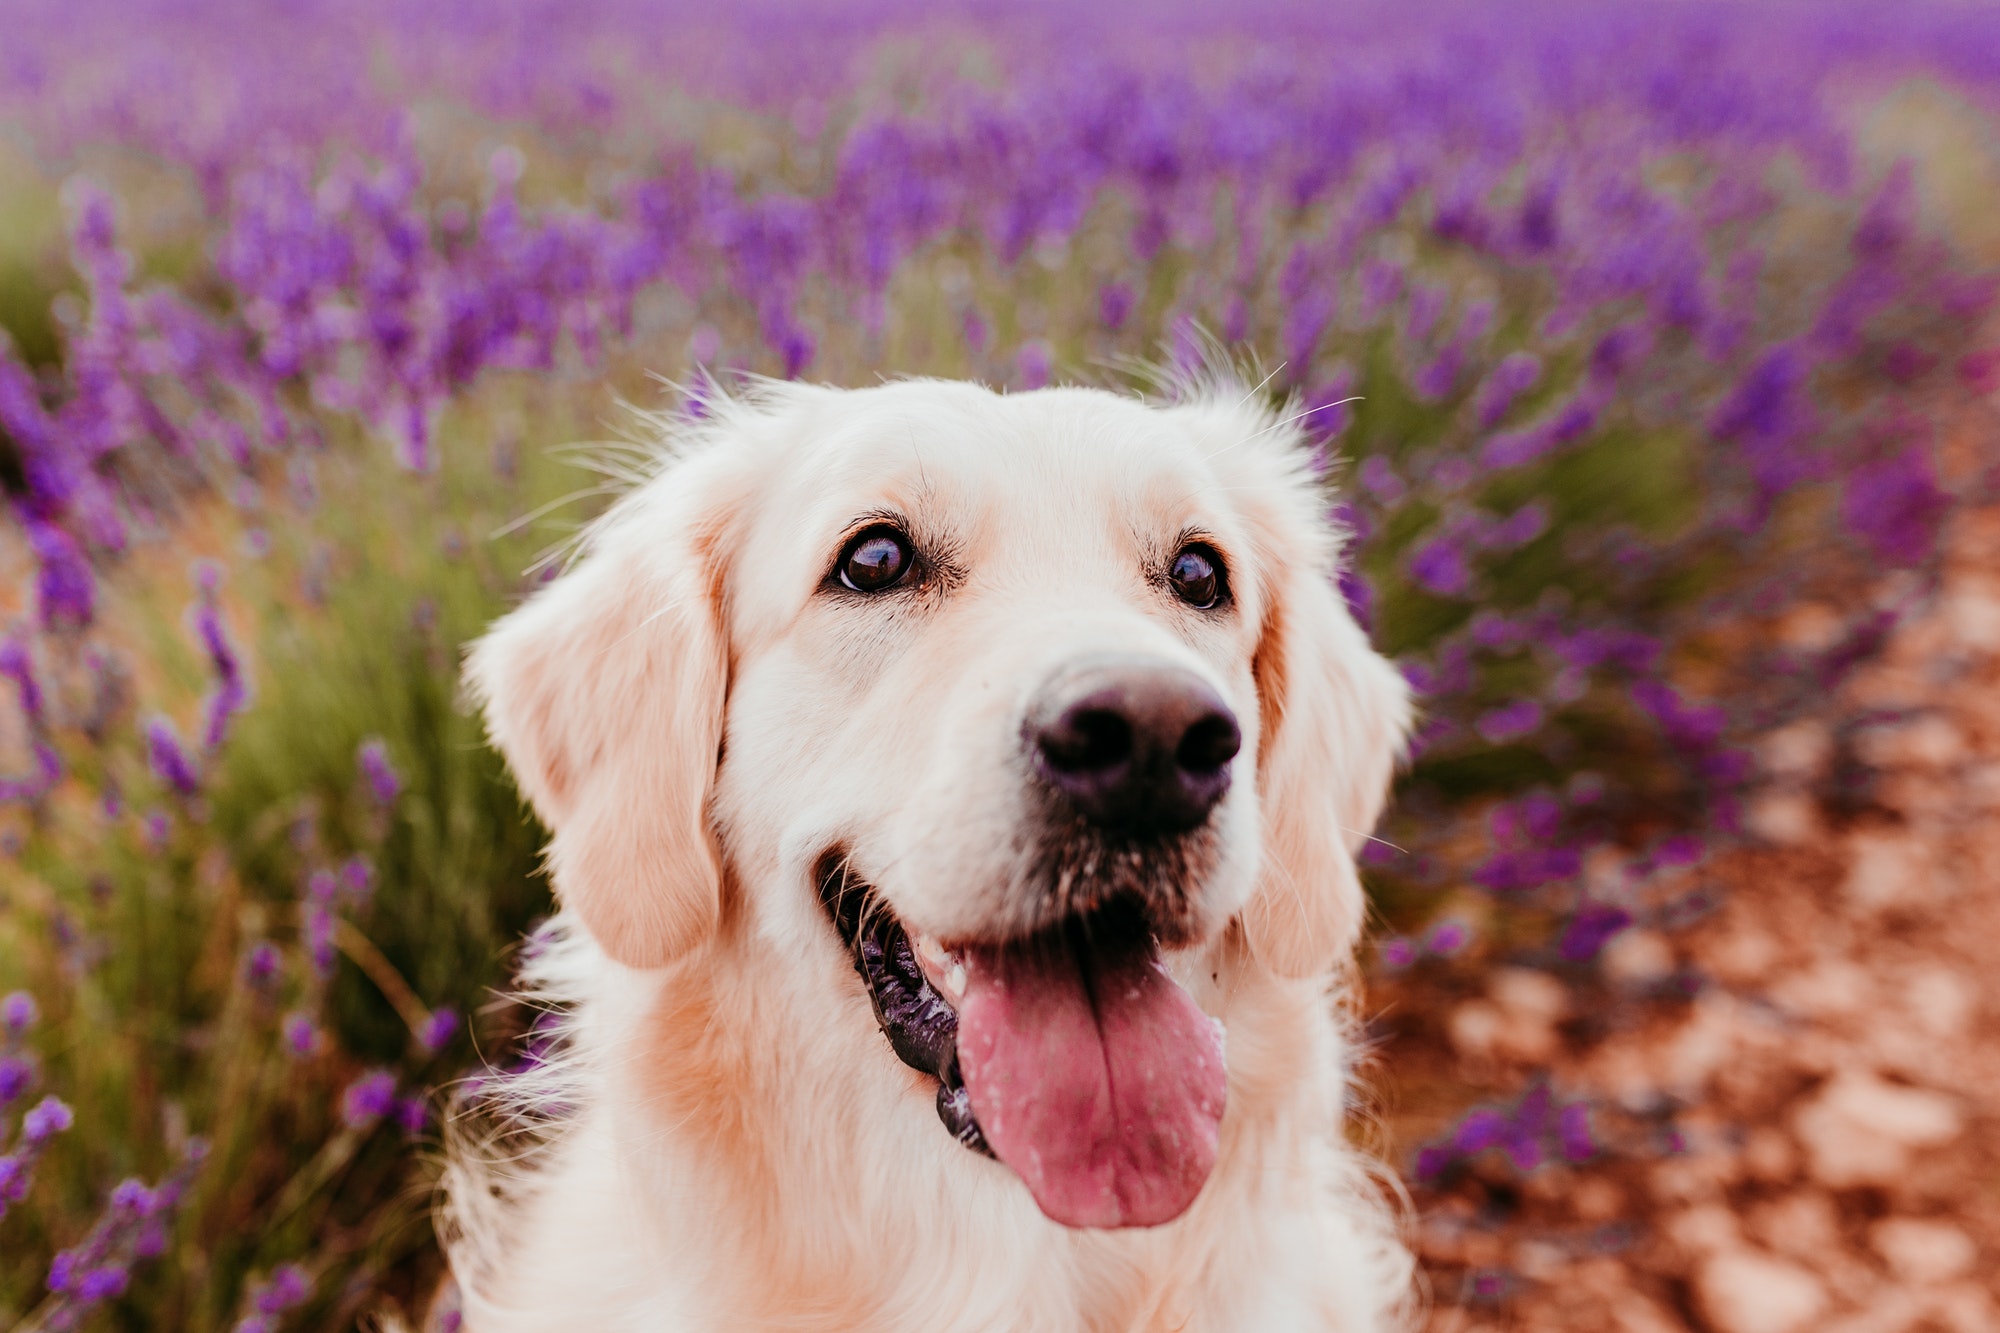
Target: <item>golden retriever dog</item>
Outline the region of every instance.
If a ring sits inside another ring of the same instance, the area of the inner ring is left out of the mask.
[[[642,479],[589,531],[573,564],[472,648],[467,677],[521,789],[553,834],[547,860],[563,911],[530,947],[524,989],[549,1015],[537,1061],[486,1086],[502,1129],[457,1143],[447,1171],[447,1247],[471,1332],[674,1330],[1380,1330],[1397,1326],[1411,1274],[1375,1172],[1345,1138],[1349,1058],[1339,1003],[1364,911],[1352,853],[1378,816],[1409,719],[1403,680],[1367,643],[1333,584],[1340,543],[1304,437],[1255,395],[1215,374],[1156,401],[1073,387],[1005,395],[967,384],[917,381],[856,390],[777,384],[700,398]]]

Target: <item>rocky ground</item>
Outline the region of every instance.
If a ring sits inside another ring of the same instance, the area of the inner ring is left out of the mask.
[[[1430,1333],[1501,1329],[1628,1333],[1899,1333],[2000,1330],[2000,801],[2000,509],[1956,517],[1941,590],[1902,624],[1883,659],[1854,674],[1816,718],[1764,737],[1760,793],[1748,808],[1749,844],[1651,877],[1634,891],[1639,924],[1616,936],[1592,963],[1565,970],[1423,962],[1371,978],[1368,1005],[1383,1039],[1376,1073],[1389,1152],[1404,1167],[1479,1104],[1497,1108],[1495,1142],[1414,1191],[1417,1245],[1431,1289]],[[1510,1158],[1505,1129],[1544,1078],[1550,1107],[1588,1105],[1588,1152],[1544,1148],[1529,1171]],[[1807,611],[1779,630],[1806,639],[1819,631]]]

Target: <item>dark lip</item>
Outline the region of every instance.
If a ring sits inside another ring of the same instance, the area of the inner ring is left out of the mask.
[[[942,1125],[963,1147],[989,1157],[994,1156],[974,1115],[959,1069],[956,1044],[958,1021],[956,1011],[930,984],[912,953],[907,932],[875,888],[854,874],[845,854],[835,848],[822,856],[814,874],[820,901],[868,993],[876,1021],[898,1058],[906,1065],[937,1080],[936,1108]]]

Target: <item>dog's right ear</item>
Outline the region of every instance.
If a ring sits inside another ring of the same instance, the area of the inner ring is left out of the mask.
[[[722,566],[715,558],[719,523],[676,484],[674,499],[651,512],[627,507],[598,529],[576,566],[496,624],[469,652],[467,683],[483,706],[489,735],[553,837],[547,856],[556,891],[612,959],[647,969],[671,963],[711,935],[720,907],[719,853],[705,814],[722,732],[727,669],[720,609]]]

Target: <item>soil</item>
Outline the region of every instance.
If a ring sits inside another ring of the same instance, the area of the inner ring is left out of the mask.
[[[1429,1287],[1428,1333],[1502,1329],[1624,1333],[1886,1333],[2000,1330],[2000,517],[1991,507],[1953,518],[1943,579],[1876,660],[1846,680],[1813,718],[1764,735],[1743,844],[1653,876],[1636,891],[1648,910],[1589,963],[1548,970],[1435,958],[1370,977],[1367,1003],[1380,1039],[1372,1072],[1389,1156],[1410,1178],[1421,1145],[1438,1142],[1479,1105],[1505,1110],[1544,1084],[1554,1105],[1588,1105],[1587,1149],[1524,1169],[1497,1145],[1412,1188],[1413,1238]]]

